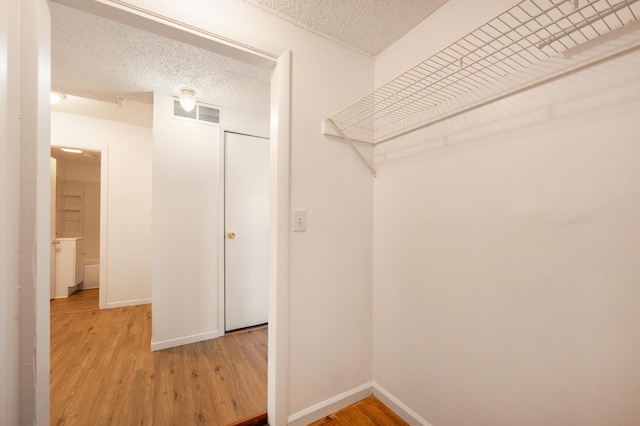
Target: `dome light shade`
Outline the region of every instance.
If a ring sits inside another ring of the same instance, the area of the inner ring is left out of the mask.
[[[179,102],[181,106],[186,112],[190,112],[195,108],[196,104],[195,94],[195,90],[187,88],[182,88],[180,92]]]

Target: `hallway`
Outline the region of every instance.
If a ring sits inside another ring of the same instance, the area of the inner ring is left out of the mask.
[[[267,356],[267,327],[231,334],[213,340],[155,352],[150,352],[151,324],[151,305],[142,305],[106,310],[98,310],[98,290],[82,290],[67,299],[58,299],[51,302],[51,425],[131,425],[135,424],[156,425],[224,425],[266,410]]]

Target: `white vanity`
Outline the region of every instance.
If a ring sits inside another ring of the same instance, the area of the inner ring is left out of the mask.
[[[55,282],[55,298],[65,298],[78,289],[78,285],[82,283],[84,279],[84,238],[79,237],[77,238],[60,238],[56,239]]]

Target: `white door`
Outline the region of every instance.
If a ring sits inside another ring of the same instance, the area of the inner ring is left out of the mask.
[[[226,132],[225,137],[225,298],[225,330],[228,331],[266,323],[268,319],[268,241],[269,219],[269,139]]]
[[[55,264],[57,243],[56,238],[56,190],[57,168],[57,160],[50,156],[50,299],[53,299],[55,295],[55,277],[56,271]]]

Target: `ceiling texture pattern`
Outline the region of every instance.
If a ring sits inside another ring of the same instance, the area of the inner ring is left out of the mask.
[[[52,17],[52,90],[69,95],[115,103],[124,99],[152,104],[154,91],[178,95],[182,87],[195,88],[198,101],[216,106],[267,115],[269,110],[270,71],[263,68],[220,55],[210,51],[119,23],[54,2],[50,2]],[[238,0],[246,2],[320,36],[357,51],[372,55],[379,53],[440,7],[445,0]]]
[[[243,0],[249,3],[307,30],[351,48],[372,55],[376,55],[392,44],[440,7],[447,0],[285,0]]]
[[[197,99],[201,102],[261,114],[269,114],[270,71],[187,44],[138,29],[52,2],[52,89],[61,93],[114,103],[120,98],[151,104],[154,91],[178,95],[181,87],[195,88]]]

